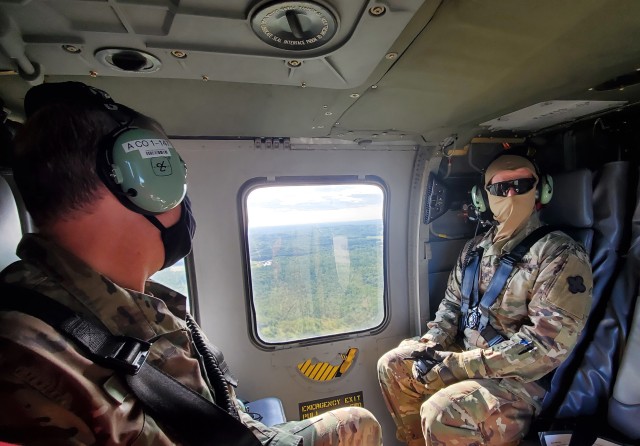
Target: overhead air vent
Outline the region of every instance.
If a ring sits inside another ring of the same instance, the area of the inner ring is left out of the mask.
[[[261,40],[278,49],[300,51],[318,48],[328,43],[335,34],[338,26],[336,17],[329,9],[316,3],[307,1],[299,1],[297,2],[279,2],[271,3],[265,6],[261,6],[251,15],[251,23],[253,31]]]
[[[138,73],[152,73],[158,71],[161,66],[160,60],[154,56],[136,49],[112,48],[104,48],[96,51],[95,56],[101,63],[113,69],[121,72]]]

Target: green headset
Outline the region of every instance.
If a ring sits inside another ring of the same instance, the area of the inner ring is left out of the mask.
[[[530,162],[534,167],[538,182],[536,186],[536,201],[544,205],[550,202],[553,195],[553,180],[551,176],[547,174],[542,174],[536,162],[528,156],[523,154],[511,151],[504,151],[495,156],[487,165],[487,167],[500,157],[507,155],[512,155],[524,158]],[[482,172],[480,185],[474,185],[471,192],[472,203],[478,213],[486,213],[489,209],[487,192],[485,188],[485,179],[486,167]]]
[[[174,208],[180,204],[186,195],[187,187],[186,177],[187,173],[186,165],[172,144],[162,133],[146,128],[138,127],[131,124],[137,115],[134,111],[114,103],[107,95],[104,103],[105,109],[120,125],[101,141],[97,157],[97,172],[102,181],[124,206],[140,214],[149,215],[160,214]]]
[[[149,216],[165,212],[179,205],[186,195],[186,165],[166,136],[159,131],[151,130],[154,126],[152,120],[123,105],[118,104],[104,91],[77,81],[68,81],[57,83],[44,83],[30,89],[25,96],[24,105],[27,119],[44,106],[55,104],[79,105],[104,110],[119,125],[100,141],[96,158],[96,171],[102,181],[123,205],[135,212]]]

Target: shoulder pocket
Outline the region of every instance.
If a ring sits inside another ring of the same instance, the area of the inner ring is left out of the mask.
[[[584,320],[588,315],[591,306],[593,281],[592,274],[590,266],[574,255],[570,255],[563,264],[557,266],[559,270],[550,271],[554,276],[553,282],[547,291],[545,301],[574,317],[580,320]]]

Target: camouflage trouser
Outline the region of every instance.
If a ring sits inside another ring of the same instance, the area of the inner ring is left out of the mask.
[[[422,446],[426,445],[441,446],[517,445],[528,430],[534,411],[534,407],[499,385],[499,381],[491,379],[470,379],[455,383],[433,394],[421,383],[412,377],[412,361],[404,359],[421,346],[417,340],[405,340],[395,349],[382,356],[378,363],[378,373],[383,395],[388,408],[397,427],[397,438],[411,446]]]
[[[277,427],[304,438],[303,446],[382,446],[381,428],[378,422],[371,412],[363,408],[357,407],[345,407],[333,410],[301,422],[289,422]],[[304,426],[299,429],[297,426]]]

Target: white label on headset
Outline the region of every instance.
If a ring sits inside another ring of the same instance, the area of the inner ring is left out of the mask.
[[[139,139],[137,140],[128,141],[122,144],[123,149],[128,153],[135,150],[139,151],[142,158],[165,157],[170,157],[171,155],[169,148],[173,148],[170,142],[164,139]]]

